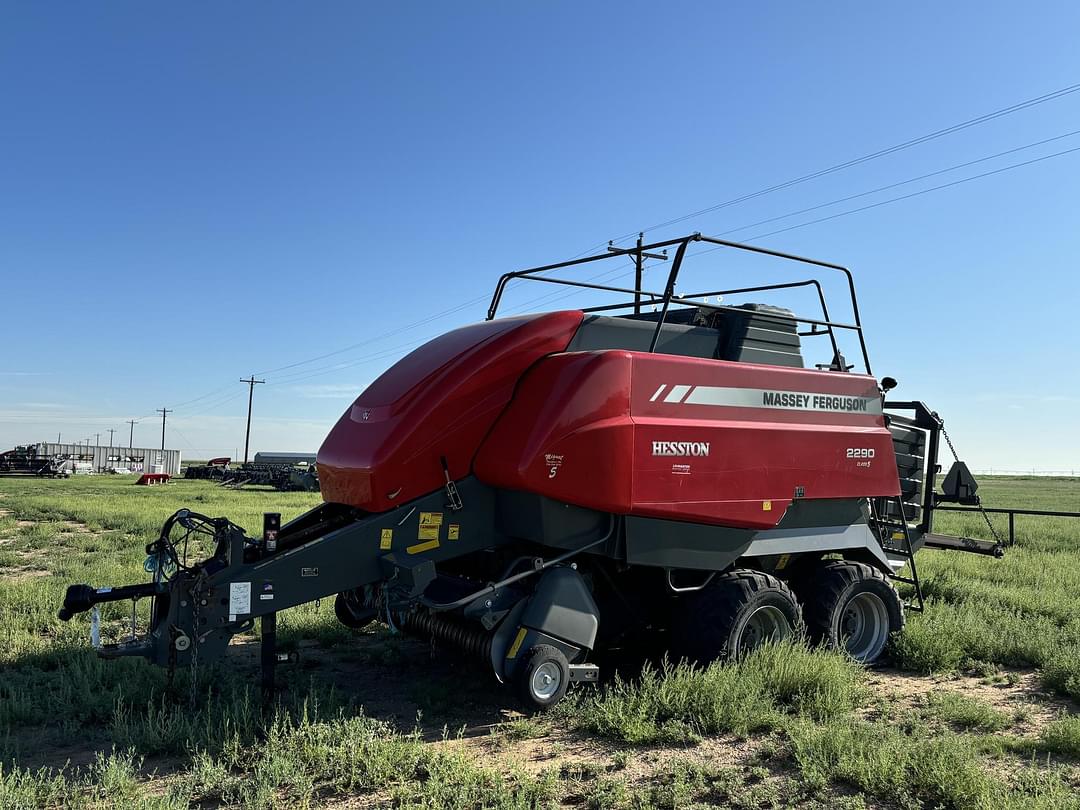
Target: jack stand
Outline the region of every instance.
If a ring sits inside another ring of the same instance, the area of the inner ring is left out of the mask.
[[[275,670],[277,661],[276,638],[276,611],[261,616],[261,682],[264,705],[268,705],[273,701],[275,686]]]

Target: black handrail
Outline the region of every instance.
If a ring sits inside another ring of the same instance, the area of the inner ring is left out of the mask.
[[[847,268],[831,263],[751,245],[695,234],[626,249],[610,249],[605,253],[503,274],[499,279],[488,310],[487,320],[494,319],[509,280],[522,278],[580,288],[630,294],[635,297],[629,302],[585,309],[591,312],[625,308],[645,304],[660,304],[662,308],[650,345],[650,351],[655,351],[671,302],[682,303],[719,310],[742,311],[738,308],[704,303],[693,299],[705,296],[726,294],[721,292],[679,296],[674,295],[675,284],[690,242],[704,242],[839,271],[846,277],[854,320],[853,324],[832,322],[821,286],[817,280],[742,288],[725,292],[731,294],[789,288],[811,284],[816,287],[825,320],[812,319],[794,315],[786,316],[775,313],[756,313],[761,316],[825,327],[830,337],[835,359],[840,358],[834,328],[848,329],[857,333],[866,373],[872,373],[852,274]],[[634,290],[613,286],[537,275],[549,271],[672,246],[678,246],[663,293],[643,291],[638,284]],[[642,301],[642,296],[648,296],[650,300]]]
[[[1080,518],[1080,512],[1064,512],[1060,511],[1014,508],[991,508],[987,507],[976,509],[953,506],[935,505],[935,510],[962,513],[969,513],[977,515],[981,512],[995,514],[1007,514],[1009,518],[1008,522],[1009,534],[1007,545],[1011,546],[1015,544],[1015,515],[1073,518]]]

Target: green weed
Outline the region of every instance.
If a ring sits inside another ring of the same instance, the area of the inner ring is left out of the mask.
[[[963,730],[990,732],[1003,730],[1009,726],[1011,721],[1009,715],[976,698],[950,691],[931,694],[928,701],[928,715]]]
[[[1079,805],[1069,783],[1068,773],[1063,771],[1043,772],[1037,779],[1026,773],[1010,782],[994,776],[980,761],[973,741],[963,735],[919,729],[907,734],[894,726],[872,724],[848,719],[818,725],[800,719],[787,729],[794,757],[803,777],[811,787],[823,791],[832,781],[850,785],[876,797],[907,807],[929,806],[942,808],[1000,810],[1007,808],[1074,808]]]
[[[684,663],[665,663],[660,669],[646,667],[639,678],[629,681],[617,679],[598,695],[584,699],[576,709],[577,722],[590,731],[634,744],[665,742],[681,744],[694,743],[703,735],[730,732],[741,734],[777,728],[785,713],[791,712],[824,719],[853,709],[865,696],[864,671],[838,654],[789,643],[765,646],[740,661],[701,668]]]

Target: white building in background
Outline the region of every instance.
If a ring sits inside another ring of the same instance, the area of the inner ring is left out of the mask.
[[[89,465],[89,470],[98,473],[113,471],[126,471],[133,474],[152,473],[164,473],[174,476],[180,475],[181,461],[181,454],[180,450],[97,446],[78,444],[45,442],[35,445],[36,453],[39,457],[65,457],[73,460],[77,472]]]

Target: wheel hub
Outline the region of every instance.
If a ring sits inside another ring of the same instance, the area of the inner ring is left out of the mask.
[[[848,601],[839,619],[838,630],[840,644],[852,657],[861,662],[871,662],[877,659],[887,643],[890,623],[887,608],[881,597],[869,591],[864,591],[857,594]]]
[[[557,664],[549,661],[541,664],[535,670],[530,681],[532,691],[536,698],[543,700],[548,699],[558,692],[562,679],[562,674]]]
[[[765,605],[754,610],[748,618],[742,632],[738,647],[740,655],[748,653],[767,643],[773,643],[790,638],[793,632],[791,625],[786,615],[777,607],[770,605]]]

